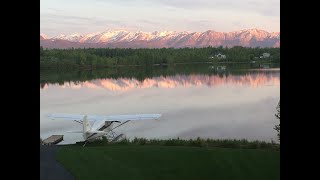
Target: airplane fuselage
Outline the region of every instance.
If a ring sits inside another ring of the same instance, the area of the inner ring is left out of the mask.
[[[98,131],[110,132],[112,128],[113,124],[113,121],[105,121],[105,122],[100,124],[96,127],[94,128]],[[95,132],[93,133],[89,131],[90,132],[85,132],[83,135],[84,139],[87,141],[91,141],[98,138],[103,136],[107,134],[103,133],[95,133]]]

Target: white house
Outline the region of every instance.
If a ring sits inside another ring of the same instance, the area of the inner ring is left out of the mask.
[[[220,59],[225,59],[226,57],[227,56],[220,53],[216,55],[215,56]]]
[[[221,59],[226,59],[226,55],[224,55],[220,53],[217,54],[213,56],[213,55],[208,58],[212,59],[216,58]]]
[[[260,55],[260,58],[269,58],[270,57],[270,53],[263,53],[261,57]]]

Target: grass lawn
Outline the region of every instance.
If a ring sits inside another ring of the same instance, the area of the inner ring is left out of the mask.
[[[108,146],[87,147],[75,146],[69,146],[61,147],[56,156],[57,160],[61,163],[73,174],[76,179],[83,180],[94,180],[98,179],[113,180],[165,180],[169,179],[180,180],[205,180],[209,179],[218,180],[275,180],[280,179],[280,152],[272,150],[250,149],[239,149],[192,147],[164,146],[154,146],[150,145],[146,146],[138,145],[112,145]]]

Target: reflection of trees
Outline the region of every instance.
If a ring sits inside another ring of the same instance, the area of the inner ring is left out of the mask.
[[[184,66],[168,67],[154,67],[150,66],[146,67],[133,67],[129,68],[125,67],[119,68],[112,68],[96,70],[84,71],[70,71],[66,72],[60,71],[50,71],[40,72],[40,87],[44,88],[45,84],[57,84],[61,85],[72,82],[77,84],[79,83],[96,79],[113,79],[124,78],[135,79],[142,83],[145,79],[150,78],[163,76],[163,77],[179,75],[203,75],[216,76],[220,78],[225,78],[229,79],[229,76],[249,75],[252,77],[259,74],[257,72],[239,71],[237,69],[227,68],[227,70],[223,72],[214,72],[209,70],[208,65],[182,65]],[[268,76],[272,75],[273,72],[263,71],[265,72],[258,72]]]
[[[153,77],[149,77],[145,79],[133,78],[108,78],[82,82],[78,81],[73,82],[63,85],[64,87],[73,88],[78,88],[82,87],[89,88],[100,88],[112,91],[126,91],[131,89],[142,88],[151,88],[149,87],[166,88],[185,87],[194,86],[203,86],[214,87],[227,85],[236,86],[258,87],[266,85],[279,85],[280,80],[278,75],[269,75],[258,73],[259,74],[235,75],[229,75],[227,76],[222,74],[216,75],[193,74],[187,75],[164,75]]]
[[[45,87],[46,83],[40,83],[40,87],[41,89]]]

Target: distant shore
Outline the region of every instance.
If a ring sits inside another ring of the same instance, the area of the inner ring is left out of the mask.
[[[257,69],[246,69],[249,71],[280,71],[280,68],[269,68],[263,69],[265,68],[261,68]]]

